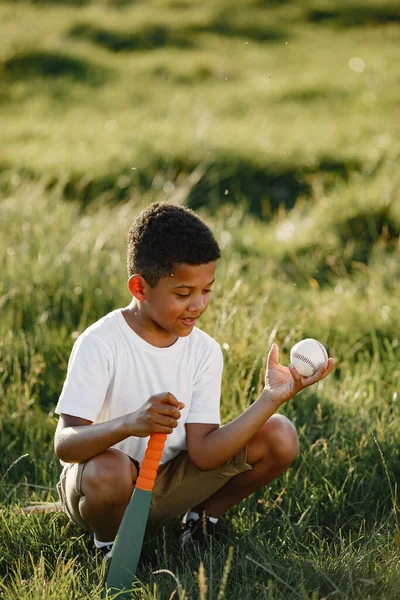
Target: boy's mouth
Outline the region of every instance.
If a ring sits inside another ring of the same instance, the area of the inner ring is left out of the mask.
[[[196,322],[198,318],[198,317],[196,318],[181,318],[180,320],[184,325],[189,327],[193,326]]]

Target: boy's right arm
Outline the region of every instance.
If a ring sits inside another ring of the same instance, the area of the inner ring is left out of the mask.
[[[146,437],[153,433],[171,433],[178,423],[180,412],[185,405],[179,402],[171,393],[167,392],[151,396],[139,410],[102,423],[95,424],[85,419],[66,414],[61,414],[55,434],[54,446],[56,455],[63,461],[67,463],[81,463],[106,450],[129,436]]]

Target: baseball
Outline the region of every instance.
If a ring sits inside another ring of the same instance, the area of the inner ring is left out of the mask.
[[[298,343],[293,346],[290,352],[290,360],[293,365],[300,375],[308,377],[314,374],[320,366],[328,361],[328,354],[324,346],[318,341],[312,338],[308,338],[298,342]]]

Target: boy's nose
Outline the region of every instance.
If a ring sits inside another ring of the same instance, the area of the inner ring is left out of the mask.
[[[205,305],[203,297],[194,298],[194,296],[188,308],[189,312],[197,313],[205,309]]]

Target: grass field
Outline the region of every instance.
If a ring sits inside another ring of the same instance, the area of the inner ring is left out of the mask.
[[[179,521],[171,520],[158,530],[149,531],[134,598],[148,599],[385,600],[400,599],[399,459],[400,299],[400,114],[398,105],[400,13],[397,2],[219,0],[196,3],[189,0],[5,1],[0,2],[0,268],[0,538],[0,599],[57,600],[100,598],[102,566],[93,554],[92,541],[61,513],[24,515],[16,507],[57,499],[55,485],[61,469],[51,446],[57,420],[54,412],[74,339],[93,321],[130,301],[126,290],[125,239],[132,218],[147,203],[166,199],[194,206],[214,230],[223,250],[211,305],[200,326],[222,344],[225,360],[222,402],[223,423],[232,419],[253,402],[262,388],[266,356],[273,340],[279,343],[282,363],[287,363],[291,346],[304,336],[320,339],[337,362],[332,376],[294,398],[282,410],[298,428],[302,452],[288,472],[227,514],[225,540],[186,557],[178,549]]]

